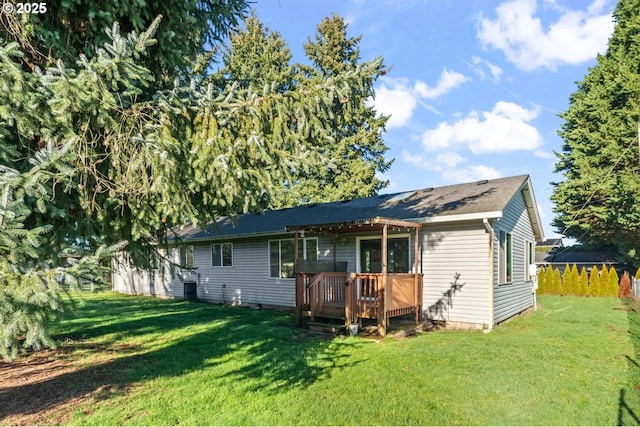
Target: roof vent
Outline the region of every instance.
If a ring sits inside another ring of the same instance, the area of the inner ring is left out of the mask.
[[[486,180],[481,180],[477,182],[477,185],[483,185],[488,183],[489,181],[485,179]]]

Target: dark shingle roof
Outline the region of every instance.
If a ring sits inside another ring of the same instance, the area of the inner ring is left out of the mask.
[[[272,210],[257,214],[244,214],[237,217],[234,224],[229,218],[222,218],[217,221],[217,227],[208,226],[205,230],[188,226],[181,230],[177,230],[177,234],[184,240],[204,240],[220,238],[224,236],[231,237],[284,233],[287,226],[315,225],[359,221],[381,217],[399,219],[412,219],[502,211],[514,195],[528,180],[528,174],[511,177],[438,187],[329,203],[314,204],[278,210]]]

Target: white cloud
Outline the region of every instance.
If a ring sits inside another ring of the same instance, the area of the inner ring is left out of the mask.
[[[485,79],[488,76],[483,68],[486,67],[491,75],[492,82],[498,83],[500,82],[503,71],[500,67],[482,58],[476,56],[472,56],[472,64],[474,65],[469,64],[472,69],[481,79]]]
[[[412,86],[408,80],[404,78],[399,78],[395,79],[386,77],[381,79],[381,84],[376,90],[376,97],[371,103],[378,112],[391,117],[387,123],[387,128],[401,127],[406,125],[410,120],[419,101],[427,99],[435,99],[458,87],[470,79],[460,73],[444,68],[436,85],[432,87],[422,81],[418,80]],[[422,103],[421,104],[424,108],[430,109]],[[434,108],[433,111],[437,114],[439,114]]]
[[[452,90],[458,87],[470,79],[469,78],[460,73],[445,69],[444,68],[435,87],[430,87],[425,83],[421,81],[416,81],[414,88],[415,92],[421,97],[427,99],[435,99]]]
[[[464,168],[460,168],[444,171],[442,174],[442,178],[451,183],[459,183],[476,181],[484,179],[492,179],[501,178],[503,175],[497,170],[491,167],[482,165],[470,165]]]
[[[458,165],[467,161],[466,159],[456,152],[444,152],[436,156],[436,160],[438,164],[440,164],[445,167],[450,168],[455,167]]]
[[[514,103],[499,101],[491,111],[479,113],[475,111],[453,123],[441,122],[436,128],[425,131],[422,136],[422,142],[425,148],[430,151],[444,149],[464,145],[474,154],[505,152],[524,150],[534,150],[542,145],[542,138],[537,129],[528,123],[538,116],[538,108],[528,110]]]
[[[578,64],[595,58],[597,53],[602,53],[606,50],[608,37],[612,34],[613,26],[611,14],[601,12],[605,3],[601,0],[596,0],[584,11],[576,11],[561,9],[554,2],[550,3],[560,15],[558,19],[545,27],[540,18],[536,16],[537,0],[512,0],[503,3],[496,8],[496,19],[491,19],[481,15],[479,20],[477,37],[483,45],[503,51],[508,60],[520,69],[527,71],[543,68],[554,70],[558,66],[564,64]]]
[[[426,156],[419,154],[411,153],[404,148],[401,152],[401,159],[419,168],[439,172],[448,168],[454,168],[463,163],[467,162],[467,159],[456,152],[445,152],[438,154],[435,156]]]
[[[376,97],[373,104],[377,112],[386,115],[391,115],[387,123],[387,128],[401,127],[407,124],[413,114],[417,101],[411,90],[406,87],[400,82],[392,82],[390,87],[383,83],[376,91]]]

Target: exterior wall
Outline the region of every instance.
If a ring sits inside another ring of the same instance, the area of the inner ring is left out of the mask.
[[[535,238],[522,194],[518,192],[507,206],[503,212],[503,217],[493,223],[494,234],[493,245],[493,271],[494,283],[493,287],[494,303],[494,322],[499,323],[533,306],[533,282],[525,278],[526,265],[525,254],[525,241],[535,242]],[[499,284],[499,230],[512,233],[513,273],[513,279],[511,283]]]
[[[112,286],[114,291],[127,294],[150,295],[161,297],[169,297],[173,296],[171,285],[171,274],[168,268],[160,269],[149,271],[137,270],[131,267],[124,257],[122,256],[112,262]]]
[[[463,222],[428,224],[423,225],[421,232],[423,287],[423,314],[426,319],[439,320],[455,323],[486,325],[490,324],[489,265],[489,234],[481,221],[467,221]]]

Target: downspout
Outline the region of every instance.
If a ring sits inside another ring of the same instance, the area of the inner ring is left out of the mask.
[[[485,332],[491,332],[493,328],[494,324],[494,281],[493,272],[494,268],[493,263],[493,248],[494,232],[492,227],[488,219],[484,218],[483,223],[486,229],[489,234],[489,297],[489,321],[488,326]]]

